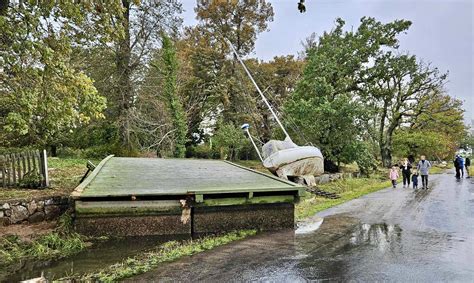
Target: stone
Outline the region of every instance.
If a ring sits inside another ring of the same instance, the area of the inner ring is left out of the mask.
[[[27,207],[28,209],[29,214],[31,215],[35,213],[37,209],[37,205],[35,201],[34,200],[30,202]]]
[[[11,210],[9,209],[4,211],[6,217],[10,217],[11,215]]]
[[[45,220],[53,220],[59,217],[60,215],[60,209],[58,206],[54,205],[48,205],[44,207],[45,215]]]
[[[29,215],[28,210],[26,207],[19,205],[15,206],[13,206],[11,210],[11,214],[10,218],[12,223],[17,223],[27,219]]]
[[[47,206],[52,205],[56,202],[53,201],[55,200],[51,198],[52,199],[48,199],[43,203]]]
[[[43,212],[35,212],[35,213],[31,215],[28,219],[28,222],[31,223],[37,223],[45,220],[45,213]]]
[[[44,206],[44,202],[45,201],[41,200],[37,202],[37,210],[43,210]]]
[[[63,197],[61,198],[59,203],[62,205],[68,205],[69,203],[69,197]]]
[[[330,175],[328,174],[324,174],[320,176],[320,184],[322,184],[329,183],[330,181]]]
[[[2,207],[5,211],[6,210],[10,209],[10,207],[9,203],[4,203]]]
[[[0,211],[0,218],[3,218],[4,216],[4,211]]]

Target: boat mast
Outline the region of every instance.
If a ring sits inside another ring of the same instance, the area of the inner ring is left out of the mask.
[[[233,52],[237,58],[247,74],[252,82],[256,88],[262,99],[271,112],[273,116],[282,130],[286,137],[285,139],[289,139],[291,142],[291,139],[281,122],[274,111],[266,98],[256,83],[246,66],[237,52],[232,44],[229,40],[225,39],[226,41],[230,46]]]

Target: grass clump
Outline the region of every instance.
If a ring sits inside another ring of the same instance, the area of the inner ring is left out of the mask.
[[[72,231],[71,226],[71,216],[68,214],[64,214],[58,222],[58,225],[55,231],[42,235],[31,241],[25,241],[16,235],[10,235],[0,238],[0,267],[8,265],[26,259],[56,259],[66,257],[77,253],[86,247],[86,243],[81,235]]]
[[[41,236],[31,242],[24,242],[17,236],[12,235],[0,238],[0,266],[5,266],[23,259],[49,259],[67,257],[80,251],[85,247],[85,243],[80,235],[76,233],[71,233],[67,235],[63,235],[58,232],[52,232]]]
[[[221,235],[213,236],[209,236],[194,240],[180,241],[171,241],[164,244],[153,250],[141,255],[126,259],[119,263],[114,264],[106,268],[93,273],[70,277],[62,279],[71,280],[76,279],[80,281],[88,281],[113,282],[149,271],[162,263],[176,260],[182,257],[196,254],[238,240],[243,239],[249,236],[256,234],[256,230],[242,230]]]

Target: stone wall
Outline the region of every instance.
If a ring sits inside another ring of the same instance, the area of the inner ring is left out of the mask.
[[[35,223],[43,221],[55,220],[69,208],[72,203],[69,199],[69,196],[55,196],[51,197],[47,197],[28,200],[16,200],[0,201],[0,224],[6,226],[11,224],[30,223]]]

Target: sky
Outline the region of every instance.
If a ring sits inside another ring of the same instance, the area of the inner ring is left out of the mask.
[[[375,17],[378,21],[387,22],[397,19],[406,19],[413,22],[407,33],[400,36],[400,51],[416,55],[425,62],[430,62],[442,72],[449,72],[446,90],[452,96],[462,100],[464,104],[466,122],[471,123],[474,119],[474,7],[473,0],[306,0],[306,13],[300,14],[297,8],[297,0],[269,0],[273,7],[275,13],[273,22],[268,25],[269,30],[258,35],[254,52],[250,56],[265,60],[270,60],[275,56],[295,54],[303,50],[301,42],[314,32],[318,35],[330,30],[335,26],[335,19],[339,17],[345,20],[347,27],[357,28],[361,17],[366,16]],[[195,0],[182,0],[184,11],[183,16],[185,25],[192,25],[196,23],[194,10]]]

